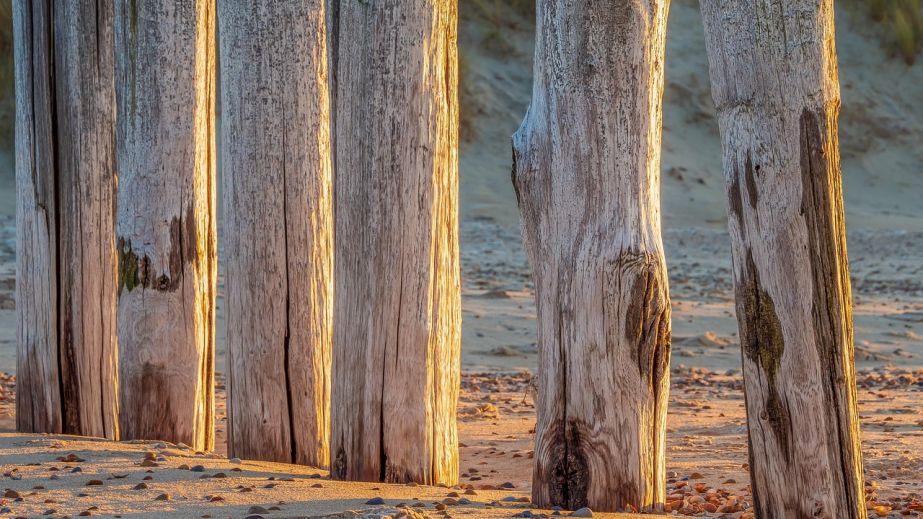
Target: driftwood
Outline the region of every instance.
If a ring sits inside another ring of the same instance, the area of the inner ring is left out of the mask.
[[[115,108],[112,3],[71,0],[51,2],[25,0],[13,2],[16,80],[17,278],[16,289],[17,337],[17,430],[119,438],[117,375],[115,214]]]
[[[118,103],[117,144],[119,181],[118,188],[117,248],[119,256],[118,336],[120,347],[120,390],[122,435],[126,439],[158,439],[186,443],[199,451],[214,448],[214,310],[216,283],[215,152],[214,132],[215,106],[215,23],[214,2],[203,0],[181,0],[166,2],[115,0],[116,87]]]
[[[227,278],[229,456],[325,466],[329,459],[329,405],[333,299],[333,224],[324,0],[302,2],[219,3],[221,52],[222,140]]]
[[[334,356],[331,416],[331,473],[334,478],[453,485],[458,477],[456,407],[459,385],[460,325],[460,288],[458,234],[458,164],[457,9],[455,0],[370,0],[366,2],[342,1],[332,8],[332,26],[338,28],[332,61],[336,66],[336,156],[335,175],[336,219]]]
[[[742,344],[750,449],[750,471],[757,517],[766,518],[809,517],[866,518],[856,399],[850,283],[848,271],[837,127],[840,100],[834,39],[833,0],[748,1],[702,0],[713,94],[718,114],[724,154],[738,319]]]
[[[539,374],[533,500],[537,506],[561,505],[572,510],[585,506],[601,511],[624,509],[661,510],[665,499],[665,425],[669,386],[670,312],[667,275],[660,234],[660,160],[664,49],[668,1],[617,2],[600,6],[585,0],[540,0],[538,6],[533,96],[526,118],[513,139],[513,179],[521,207],[523,236],[534,274],[538,312]]]

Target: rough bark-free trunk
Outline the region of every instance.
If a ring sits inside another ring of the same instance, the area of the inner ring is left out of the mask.
[[[119,180],[117,225],[119,264],[118,336],[120,344],[121,422],[124,439],[160,439],[186,443],[201,451],[214,447],[214,305],[216,272],[214,135],[214,3],[208,0],[181,0],[166,2],[116,0],[116,37],[118,110],[117,139]]]
[[[333,224],[324,0],[263,2],[265,3],[223,2],[219,5],[222,99],[222,140],[227,271],[227,306],[229,369],[229,456],[325,466],[329,460],[329,400],[333,299]]]
[[[335,307],[332,406],[331,470],[334,478],[455,484],[458,474],[456,411],[460,363],[460,284],[458,246],[457,7],[455,0],[341,0],[338,12],[336,139],[338,148],[335,181],[336,212]]]
[[[750,470],[757,516],[764,518],[803,517],[855,518],[866,516],[856,403],[851,305],[836,121],[840,102],[834,39],[833,0],[702,0],[701,7],[705,25],[713,96],[717,107],[724,154],[738,319],[742,346],[750,445]]]
[[[519,198],[524,241],[534,272],[538,313],[539,371],[533,500],[538,506],[590,507],[596,510],[661,509],[665,498],[664,437],[669,384],[670,318],[668,283],[660,233],[660,157],[664,46],[668,0],[616,1],[601,8],[585,0],[541,0],[538,7],[533,96],[526,118],[513,139],[513,181]]]
[[[116,265],[114,228],[115,172],[115,110],[112,3],[75,0],[38,1],[24,0],[13,3],[16,75],[17,278],[16,293],[18,359],[17,366],[17,429],[21,431],[77,434],[118,439],[117,345],[115,329]]]

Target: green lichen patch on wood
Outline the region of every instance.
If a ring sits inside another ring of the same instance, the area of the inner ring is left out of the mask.
[[[751,251],[747,249],[746,265],[737,299],[743,351],[747,358],[759,365],[767,387],[767,399],[763,402],[764,414],[759,417],[768,422],[787,460],[791,461],[792,425],[791,416],[786,401],[777,387],[776,375],[780,368],[785,345],[782,327],[776,311],[773,299],[760,284],[759,277]]]
[[[748,248],[745,269],[738,299],[740,307],[743,350],[749,359],[759,364],[764,372],[771,378],[778,372],[785,346],[782,327],[776,312],[775,305],[770,295],[761,287],[751,251]]]
[[[151,259],[146,255],[140,255],[133,250],[130,240],[123,238],[118,239],[118,292],[121,296],[123,289],[130,292],[136,288],[151,289],[166,292],[176,291],[179,287],[183,278],[184,266],[195,258],[195,241],[188,236],[190,223],[184,223],[182,218],[174,217],[170,225],[171,248],[169,254],[168,272],[157,272],[152,266]],[[182,233],[185,224],[186,234]]]
[[[130,241],[120,238],[118,242],[118,293],[121,294],[124,288],[130,292],[135,288],[146,283],[146,278],[141,271],[141,262],[139,258],[132,249]]]

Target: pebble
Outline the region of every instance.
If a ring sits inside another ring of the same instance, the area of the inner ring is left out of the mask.
[[[381,505],[385,504],[385,500],[383,498],[379,497],[375,497],[365,502],[367,503],[364,504],[371,505]]]
[[[574,511],[571,515],[571,517],[589,518],[593,517],[593,513],[591,509],[586,507],[584,507]]]
[[[229,459],[229,463],[234,464],[241,464],[242,462],[240,458],[235,457]]]

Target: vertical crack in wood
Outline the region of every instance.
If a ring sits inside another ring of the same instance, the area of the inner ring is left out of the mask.
[[[323,0],[327,9],[326,16],[327,24],[328,64],[327,68],[328,74],[328,106],[330,150],[331,174],[332,185],[336,185],[336,166],[337,160],[336,131],[336,102],[338,83],[338,76],[340,17],[340,0]],[[336,196],[332,200],[334,217],[336,213]]]
[[[47,71],[42,71],[48,82],[48,122],[51,130],[47,136],[51,141],[45,153],[50,155],[50,171],[41,174],[48,174],[53,202],[52,211],[46,211],[46,230],[49,221],[54,230],[54,240],[49,252],[53,259],[55,291],[55,319],[57,327],[57,353],[59,396],[59,411],[61,415],[61,432],[68,434],[80,434],[74,424],[74,409],[67,404],[76,395],[76,379],[72,376],[74,360],[72,355],[73,343],[71,317],[66,308],[69,302],[70,290],[65,291],[64,267],[65,263],[62,257],[61,181],[61,159],[59,151],[58,102],[57,84],[59,80],[58,74],[57,43],[55,37],[55,10],[53,1],[49,0],[44,3],[45,18],[44,31],[44,52],[48,58]]]
[[[285,308],[285,327],[283,341],[283,352],[284,380],[286,396],[288,424],[289,458],[291,463],[297,463],[296,430],[292,390],[291,355],[291,289],[290,272],[291,266],[288,228],[289,224],[288,203],[289,193],[287,187],[288,173],[287,162],[284,158],[288,150],[287,145],[287,120],[284,99],[281,104],[282,108],[281,121],[282,134],[281,145],[283,158],[282,163],[282,207],[283,247],[285,262],[284,286]],[[288,60],[282,60],[282,77],[288,77],[285,68]],[[282,22],[288,24],[288,18]]]

